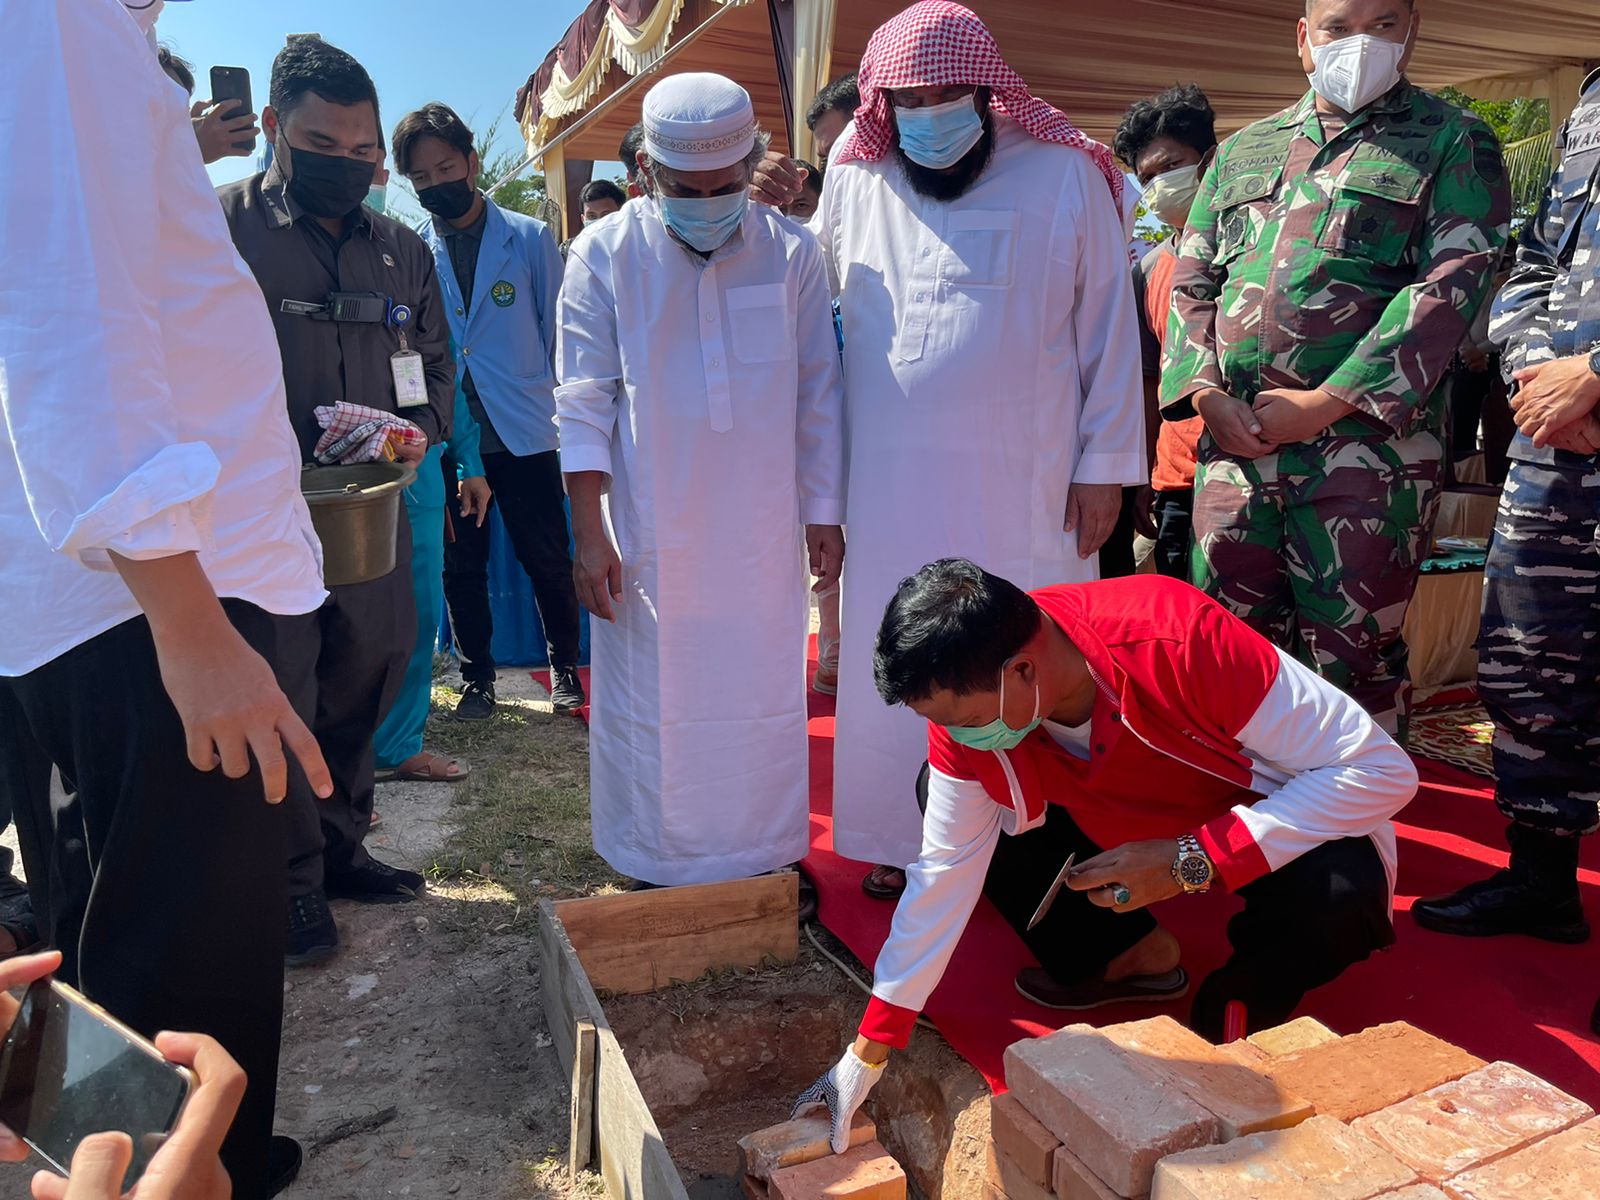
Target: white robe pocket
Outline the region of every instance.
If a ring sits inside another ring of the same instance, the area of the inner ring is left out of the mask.
[[[761,364],[788,360],[793,357],[795,340],[793,322],[789,314],[788,289],[783,283],[728,288],[725,297],[732,352],[742,364]]]
[[[1002,211],[967,210],[950,212],[947,223],[947,243],[944,268],[944,282],[963,289],[1007,288],[1013,285],[1015,248],[1018,219],[1017,213]]]

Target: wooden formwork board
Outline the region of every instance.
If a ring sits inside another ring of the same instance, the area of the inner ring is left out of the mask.
[[[549,1030],[564,1070],[572,1078],[580,1021],[594,1026],[593,1127],[602,1178],[614,1200],[689,1200],[620,1045],[605,1016],[596,988],[615,994],[649,991],[698,978],[712,969],[759,966],[765,961],[792,962],[798,953],[798,878],[791,873],[729,883],[665,889],[556,902],[545,900],[540,903],[541,995]]]

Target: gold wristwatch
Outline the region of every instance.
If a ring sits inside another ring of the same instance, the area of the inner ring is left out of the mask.
[[[1209,857],[1201,847],[1196,837],[1187,834],[1178,838],[1178,854],[1171,869],[1174,880],[1185,893],[1198,894],[1208,892],[1215,874],[1215,868]]]

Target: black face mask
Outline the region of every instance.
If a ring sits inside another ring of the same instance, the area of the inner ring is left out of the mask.
[[[468,180],[462,179],[438,184],[418,191],[417,199],[427,211],[444,220],[451,221],[459,219],[471,210],[476,194],[476,187]]]
[[[289,145],[289,166],[292,172],[286,190],[306,212],[321,218],[343,218],[356,209],[368,195],[376,169],[376,163],[344,156],[321,154]]]

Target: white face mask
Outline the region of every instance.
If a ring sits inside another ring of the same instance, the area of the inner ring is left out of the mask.
[[[1348,113],[1358,112],[1396,86],[1401,78],[1400,65],[1410,42],[1398,43],[1370,35],[1355,35],[1324,44],[1311,43],[1311,52],[1315,70],[1309,78],[1318,95]]]
[[[1153,178],[1140,197],[1146,208],[1164,223],[1181,230],[1186,224],[1200,185],[1201,166],[1196,164],[1165,172]]]

